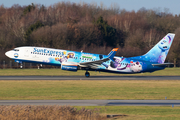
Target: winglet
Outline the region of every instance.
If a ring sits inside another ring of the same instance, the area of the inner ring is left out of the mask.
[[[117,53],[118,48],[115,48],[111,51],[116,51]]]
[[[108,54],[108,58],[110,58],[113,62],[113,57],[114,57],[118,49],[119,48],[116,48],[112,49],[112,51]]]

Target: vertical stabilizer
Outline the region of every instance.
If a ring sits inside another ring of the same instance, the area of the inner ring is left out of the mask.
[[[166,58],[172,43],[174,38],[175,34],[171,33],[168,33],[165,37],[158,42],[151,50],[144,55],[139,57],[142,57],[140,58],[146,61],[154,62],[159,63],[164,63],[164,62]]]

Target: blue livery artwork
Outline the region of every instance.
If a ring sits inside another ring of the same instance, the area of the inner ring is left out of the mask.
[[[175,34],[171,33],[168,33],[165,37],[158,42],[154,47],[145,54],[141,56],[129,57],[128,58],[115,56],[116,52],[117,52],[118,48],[114,48],[108,55],[104,55],[98,54],[88,53],[73,51],[58,49],[47,48],[39,47],[29,47],[31,46],[18,47],[5,53],[7,57],[14,59],[15,61],[28,62],[33,62],[43,64],[56,65],[61,66],[61,69],[64,70],[74,71],[81,70],[86,70],[85,76],[89,78],[90,74],[88,71],[101,71],[118,73],[127,74],[132,73],[151,72],[164,69],[167,65],[172,64],[170,63],[164,63],[172,43],[174,38]],[[23,52],[26,51],[28,52]],[[27,54],[29,55],[24,55]]]

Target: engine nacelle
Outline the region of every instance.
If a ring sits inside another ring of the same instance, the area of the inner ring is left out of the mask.
[[[15,61],[15,62],[20,63],[22,63],[22,61],[16,60]]]
[[[61,67],[62,70],[73,71],[77,71],[78,70],[78,66],[77,65],[68,63],[69,64],[62,64]]]

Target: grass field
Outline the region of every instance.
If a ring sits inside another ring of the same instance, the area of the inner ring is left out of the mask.
[[[94,81],[88,80],[78,80],[56,81],[40,81],[36,80],[30,81],[9,81],[3,80],[5,81],[0,81],[0,99],[3,100],[20,99],[18,100],[41,99],[165,99],[166,96],[168,100],[169,99],[180,99],[180,81],[172,80],[160,81],[156,80],[146,81],[140,80],[142,81],[135,80],[131,81],[125,80],[117,81],[119,80],[98,80]]]
[[[113,81],[109,80],[102,81],[96,80],[91,81],[89,80],[80,80],[74,81],[70,80],[64,81],[40,81],[36,80],[30,81],[12,81],[0,80],[0,100],[11,100],[16,99],[20,100],[41,99],[165,99],[166,96],[168,100],[169,99],[175,99],[180,100],[180,81],[172,80],[167,80],[163,81],[153,80],[149,81],[127,80],[122,81],[114,80]],[[105,116],[111,114],[117,114],[122,115],[117,117],[108,119],[106,120],[145,120],[143,119],[150,120],[179,120],[180,116],[180,107],[173,107],[173,108],[169,106],[165,107],[160,107],[138,106],[87,106],[86,109],[92,109],[97,108],[101,116]],[[79,75],[84,76],[85,71],[71,72],[67,71],[63,71],[59,69],[0,69],[0,76],[7,75],[37,75],[60,76]],[[151,75],[155,76],[158,75],[162,76],[167,75],[167,76],[176,75],[180,75],[180,68],[165,68],[167,69],[152,73],[134,74],[130,75]],[[91,76],[103,76],[107,75],[109,76],[113,75],[118,76],[124,76],[127,74],[119,74],[92,72],[90,70]],[[81,109],[83,106],[75,106],[77,109]],[[40,115],[43,113],[40,110]],[[14,115],[14,111],[12,111]]]
[[[56,76],[69,76],[73,75],[80,76],[84,76],[85,72],[86,71],[80,70],[76,72],[65,71],[60,69],[0,69],[0,76],[5,76],[9,75],[13,76],[15,75],[19,76],[24,75],[39,75]],[[175,75],[179,76],[180,74],[180,68],[166,68],[166,69],[158,71],[152,73],[148,73],[132,74],[116,74],[104,72],[98,73],[100,72],[90,71],[91,76],[103,76],[107,75],[112,76],[110,75],[115,76],[136,75],[140,76],[144,75],[142,76],[149,75],[155,75],[153,76],[160,75],[171,76]]]
[[[110,120],[179,120],[180,116],[180,107],[172,107],[174,108],[167,106],[166,107],[160,106],[156,107],[144,106],[95,106],[93,107],[89,106],[84,108],[88,109],[92,109],[96,108],[101,110],[98,112],[102,115],[121,115],[112,119]],[[79,106],[76,106],[76,108],[80,109],[83,107]]]

